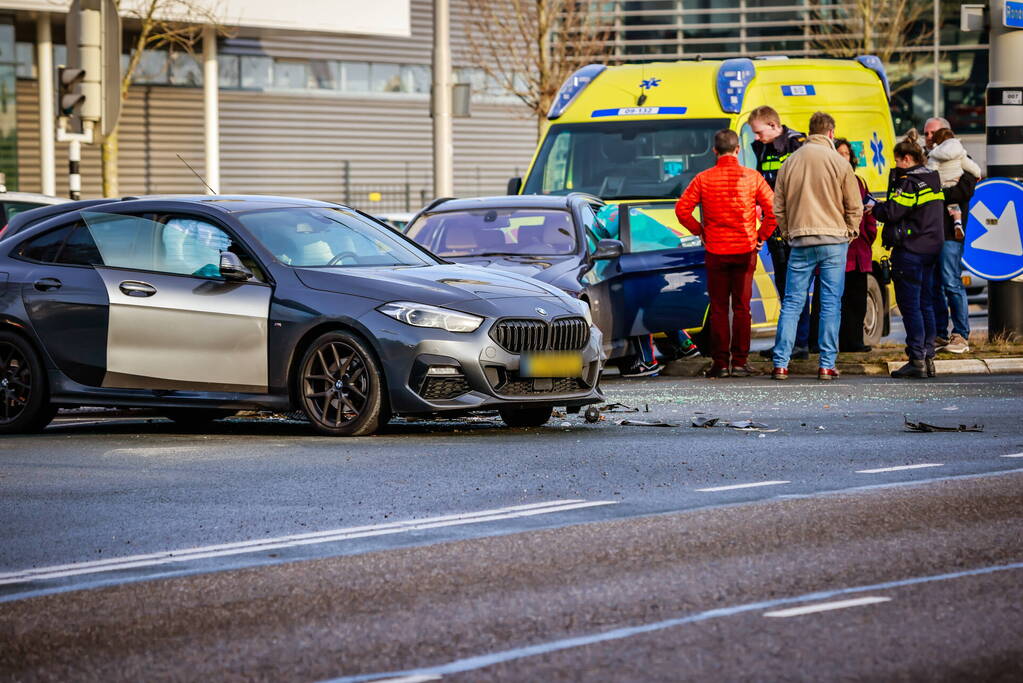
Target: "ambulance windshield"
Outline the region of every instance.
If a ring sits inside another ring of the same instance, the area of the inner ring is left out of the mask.
[[[531,173],[526,182],[522,193],[563,195],[572,192],[590,193],[607,200],[677,198],[695,174],[714,165],[713,138],[715,132],[730,125],[726,119],[673,120],[639,120],[599,123],[556,124],[550,127]]]

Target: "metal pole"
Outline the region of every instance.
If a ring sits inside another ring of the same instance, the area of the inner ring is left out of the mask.
[[[438,197],[453,195],[453,149],[452,114],[452,91],[450,37],[450,13],[448,0],[434,0],[434,35],[432,103],[433,129],[433,148],[434,194]]]
[[[54,100],[55,96],[52,39],[50,16],[46,13],[40,13],[36,23],[37,65],[39,109],[39,125],[40,143],[39,147],[40,163],[40,187],[43,194],[56,195],[55,142],[55,115]]]
[[[990,81],[987,90],[986,125],[987,149],[987,169],[989,177],[1005,177],[1023,181],[1023,145],[1019,142],[1023,137],[1023,73],[1019,66],[1023,63],[1023,29],[1008,29],[1003,24],[1005,0],[991,0],[989,22],[991,26],[989,56]],[[988,307],[989,315],[988,332],[990,337],[1002,334],[1023,335],[1023,282],[1014,281],[992,282],[988,287],[989,298]]]
[[[343,163],[344,182],[343,180],[343,203],[349,207],[351,204],[351,186],[350,161],[346,159]]]
[[[220,156],[219,133],[219,75],[217,55],[216,31],[212,26],[205,26],[203,30],[203,69],[205,126],[205,158],[206,182],[216,195],[220,193]]]
[[[940,88],[941,84],[940,69],[941,20],[940,5],[939,0],[933,0],[933,58],[934,62],[933,67],[933,116],[938,117],[942,116],[942,109],[940,101]]]
[[[76,136],[69,140],[68,154],[69,166],[69,196],[71,200],[80,200],[81,184],[80,167],[81,145],[80,139]]]

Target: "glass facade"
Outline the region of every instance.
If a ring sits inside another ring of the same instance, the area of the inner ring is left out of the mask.
[[[0,15],[0,173],[4,173],[6,189],[13,191],[18,189],[17,145],[16,87],[17,54],[13,21],[9,18]]]
[[[624,62],[687,59],[698,57],[718,59],[739,56],[771,56],[807,57],[826,56],[827,43],[819,41],[822,33],[838,24],[837,18],[857,5],[833,0],[620,0],[602,4],[605,20],[613,29],[614,60]],[[892,113],[897,134],[922,125],[935,111],[933,46],[939,46],[938,109],[958,133],[978,133],[984,131],[984,96],[988,75],[986,33],[962,33],[959,29],[959,3],[917,0],[922,13],[906,34],[932,37],[916,45],[895,50],[896,61],[911,65],[889,64],[889,75],[893,84]],[[939,7],[940,29],[934,34],[933,3]],[[885,2],[873,3],[879,13],[888,9]],[[910,53],[915,59],[901,59]]]

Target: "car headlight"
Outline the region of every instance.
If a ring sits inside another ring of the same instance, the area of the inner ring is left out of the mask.
[[[444,329],[451,332],[460,332],[465,333],[475,331],[482,323],[485,318],[435,306],[417,303],[400,301],[384,304],[376,309],[380,312],[404,323],[414,326]]]

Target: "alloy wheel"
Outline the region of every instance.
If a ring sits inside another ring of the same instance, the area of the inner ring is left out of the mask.
[[[31,367],[22,350],[8,342],[0,341],[0,400],[3,404],[0,410],[0,422],[9,423],[17,420],[28,406],[32,396],[33,382]]]
[[[341,428],[358,420],[367,407],[370,391],[370,378],[367,363],[359,350],[344,341],[332,340],[321,345],[309,356],[302,377],[303,388],[302,392],[308,414],[324,425],[335,428]]]

